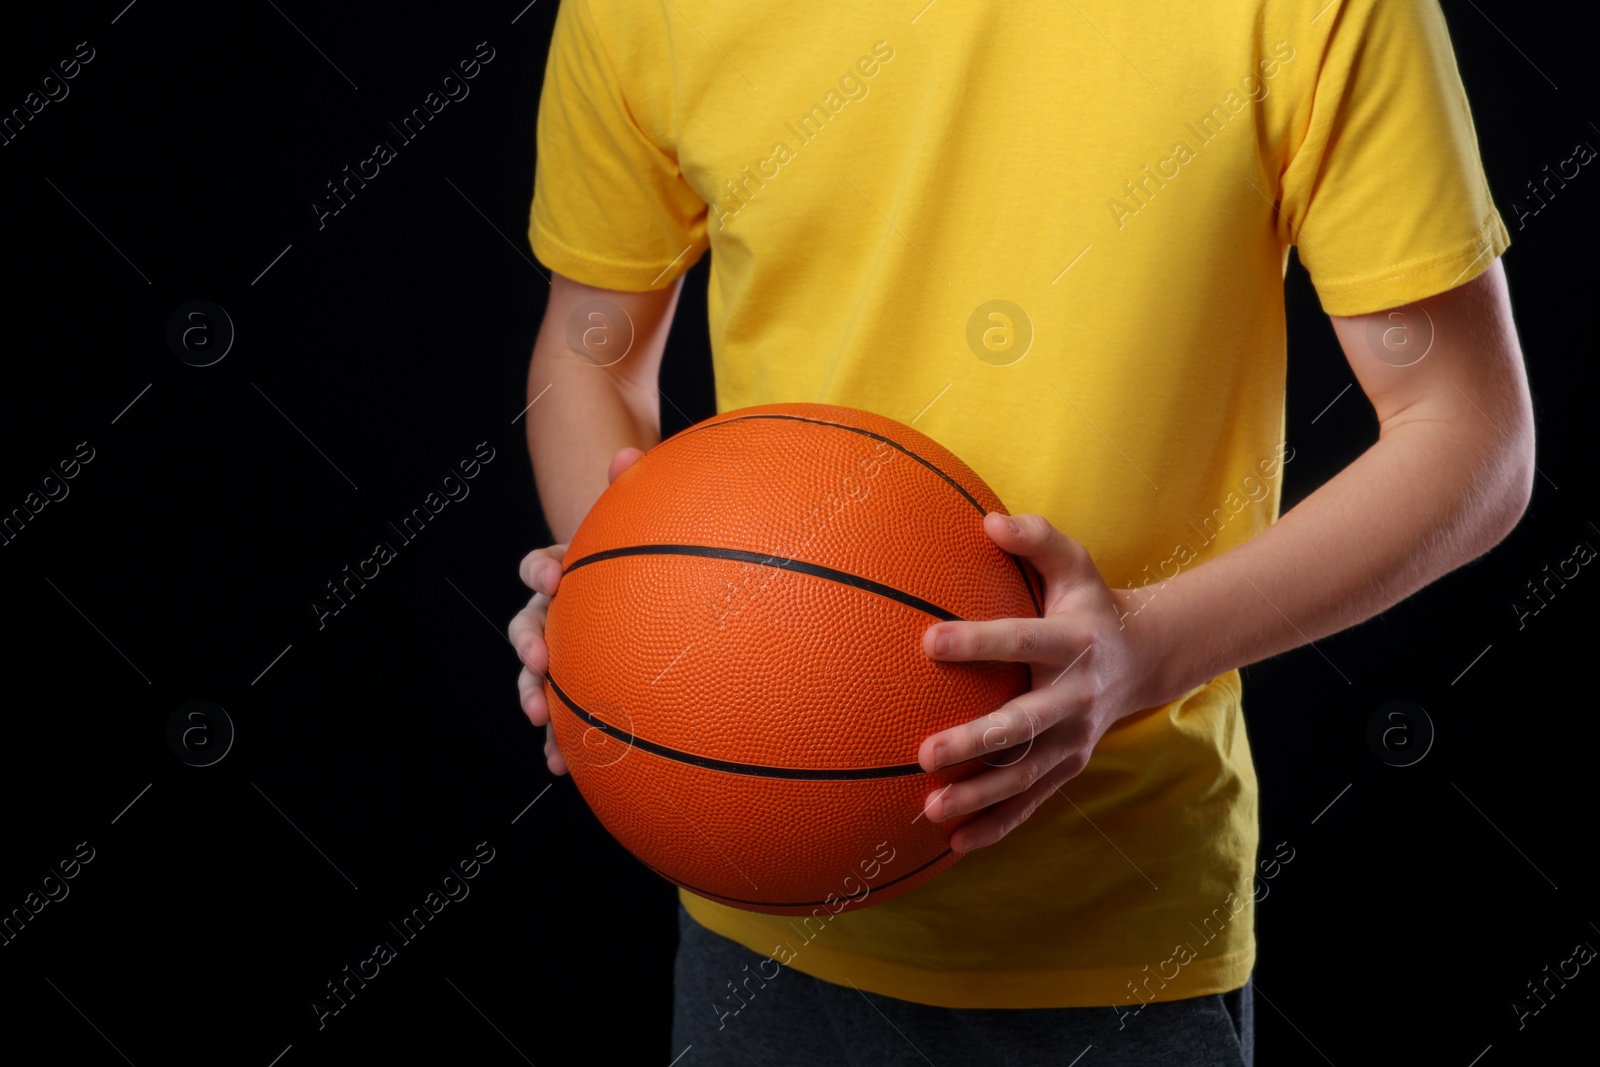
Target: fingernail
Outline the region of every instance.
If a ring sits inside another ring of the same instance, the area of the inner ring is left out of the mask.
[[[933,644],[933,650],[936,655],[942,655],[947,654],[950,650],[950,637],[945,631],[937,631],[934,637]]]
[[[1013,534],[1020,534],[1021,530],[1020,524],[1012,517],[1008,516],[1005,521],[1008,530]]]

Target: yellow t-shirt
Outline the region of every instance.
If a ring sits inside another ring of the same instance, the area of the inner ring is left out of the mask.
[[[562,0],[544,78],[530,241],[547,267],[588,285],[631,291],[666,287],[711,248],[709,322],[719,411],[781,401],[861,407],[912,424],[961,456],[1014,512],[1038,512],[1084,545],[1115,588],[1171,577],[1253,537],[1276,518],[1286,461],[1284,272],[1295,244],[1328,313],[1350,316],[1404,304],[1470,281],[1510,244],[1483,175],[1472,122],[1437,0],[1233,0],[1162,8],[1094,0],[1070,4],[851,3],[821,11],[774,2]],[[1123,719],[1102,738],[1085,770],[1011,835],[898,899],[804,924],[681,894],[686,908],[704,926],[818,978],[914,1001],[957,1007],[1127,1006],[1225,991],[1244,984],[1253,966],[1258,793],[1234,670],[1173,702]]]

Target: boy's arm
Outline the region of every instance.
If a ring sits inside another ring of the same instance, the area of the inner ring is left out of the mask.
[[[1347,359],[1378,417],[1380,438],[1355,461],[1252,541],[1192,572],[1195,580],[1179,588],[1169,609],[1151,615],[1159,643],[1169,649],[1157,696],[1171,698],[1226,670],[1274,655],[1363,622],[1495,546],[1515,527],[1527,507],[1535,474],[1534,413],[1501,262],[1497,261],[1471,283],[1404,307],[1361,316],[1330,317]],[[1432,333],[1432,347],[1418,363],[1398,367],[1380,339],[1391,329],[1408,333],[1419,352]]]
[[[554,273],[549,299],[530,362],[527,393],[526,435],[544,518],[558,542],[566,543],[606,486],[607,465],[620,448],[647,450],[660,441],[658,375],[683,279],[660,291],[632,292],[595,288]]]
[[[548,728],[549,714],[542,683],[549,656],[542,635],[550,598],[557,590],[567,542],[610,481],[660,439],[657,379],[683,278],[663,290],[635,292],[600,289],[554,274],[549,300],[531,358],[528,381],[527,437],[537,489],[547,523],[559,543],[532,551],[520,563],[519,574],[534,594],[506,631],[522,662],[518,686],[523,711],[536,726],[546,726],[545,756],[552,774],[566,773],[566,764]]]
[[[955,831],[951,846],[960,852],[993,843],[1009,833],[1085,765],[1095,744],[1112,724],[1135,711],[1164,704],[1223,672],[1287,651],[1366,620],[1493,547],[1517,524],[1527,505],[1535,472],[1533,408],[1500,260],[1465,285],[1409,305],[1368,315],[1332,318],[1342,349],[1379,419],[1379,439],[1352,463],[1252,540],[1144,592],[1111,590],[1083,548],[1039,516],[1019,516],[1017,533],[997,514],[986,519],[986,528],[1000,548],[1031,559],[1048,583],[1046,618],[936,624],[925,634],[925,651],[939,660],[1017,660],[1033,664],[1034,689],[988,717],[933,735],[921,746],[921,763],[929,770],[1012,748],[980,774],[929,796],[928,815],[938,820],[995,806]],[[1385,330],[1408,329],[1414,346],[1424,344],[1431,325],[1432,346],[1421,360],[1404,367],[1381,342]],[[1336,666],[1328,665],[1329,681],[1343,685]]]

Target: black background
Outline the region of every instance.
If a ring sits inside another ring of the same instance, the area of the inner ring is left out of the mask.
[[[6,219],[2,509],[8,514],[84,441],[94,459],[0,551],[5,614],[4,913],[84,841],[95,857],[0,953],[4,1044],[30,1062],[306,1064],[432,1057],[480,1063],[569,1062],[599,1051],[626,1062],[668,1064],[674,894],[609,839],[566,779],[550,784],[537,734],[519,711],[504,624],[525,600],[515,562],[546,540],[522,433],[526,363],[548,288],[525,243],[538,93],[555,1],[422,7],[248,3],[227,6],[120,1],[31,11],[5,29],[0,104],[9,111],[85,39],[95,57],[0,155]],[[1597,731],[1589,681],[1600,580],[1585,569],[1519,631],[1512,602],[1583,540],[1600,547],[1591,384],[1594,236],[1600,184],[1592,163],[1519,228],[1523,184],[1599,137],[1589,25],[1484,0],[1445,5],[1492,189],[1515,242],[1505,260],[1539,418],[1539,475],[1527,517],[1495,551],[1362,627],[1246,670],[1246,713],[1262,787],[1262,851],[1283,840],[1296,851],[1257,910],[1259,1062],[1544,1062],[1600,1002],[1600,974],[1588,966],[1520,1030],[1510,1004],[1543,969],[1600,940],[1591,824]],[[1291,267],[1287,507],[1356,456],[1376,436],[1373,416],[1353,380],[1299,265]],[[307,203],[483,40],[495,57],[430,127],[320,231]],[[470,889],[320,1031],[309,1002],[483,841],[494,853]],[[484,441],[494,454],[470,488],[320,630],[309,603]],[[712,413],[702,261],[687,278],[663,377],[665,433]],[[169,315],[195,298],[225,307],[237,334],[225,359],[204,369],[183,363],[165,341]],[[1368,716],[1394,698],[1424,706],[1438,735],[1416,766],[1388,767],[1367,744]],[[176,759],[165,730],[176,707],[196,698],[225,707],[237,735],[222,761],[197,768]]]

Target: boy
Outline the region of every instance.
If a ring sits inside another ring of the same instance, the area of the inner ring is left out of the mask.
[[[964,861],[905,897],[837,917],[801,945],[783,920],[682,893],[674,1041],[700,1063],[1067,1062],[1093,1044],[1095,1063],[1249,1063],[1257,809],[1238,668],[1362,622],[1493,546],[1518,522],[1532,489],[1532,408],[1499,258],[1510,242],[1484,180],[1469,112],[1436,0],[1232,1],[1160,11],[1111,3],[974,5],[860,3],[815,18],[789,4],[623,6],[619,0],[563,0],[546,69],[530,243],[556,277],[530,368],[528,434],[540,500],[558,544],[529,554],[520,574],[536,595],[511,625],[525,713],[545,726],[543,619],[567,540],[606,483],[659,439],[656,377],[682,274],[711,249],[710,327],[719,411],[786,400],[837,403],[911,422],[966,460],[1017,515],[984,520],[993,541],[1036,565],[1049,588],[1045,618],[931,625],[923,641],[928,656],[1029,662],[1034,689],[987,717],[926,739],[918,756],[927,769],[984,757],[991,768],[926,800],[929,819],[980,813],[951,836]],[[1278,519],[1285,442],[1283,278],[1290,244],[1298,250],[1381,430],[1377,441],[1348,467]],[[632,350],[612,364],[570,341],[569,318],[596,299],[632,323]],[[550,770],[566,764],[547,738]]]

